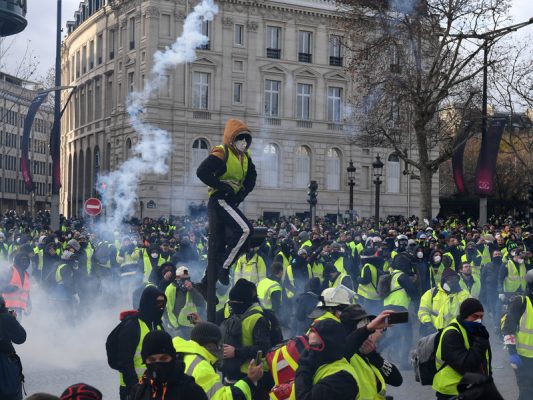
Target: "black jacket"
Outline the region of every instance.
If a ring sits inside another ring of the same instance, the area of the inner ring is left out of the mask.
[[[229,186],[228,185],[220,181],[219,177],[223,175],[226,171],[226,165],[225,161],[212,154],[211,154],[201,163],[197,170],[197,176],[203,183],[210,187],[221,190],[215,195],[224,196],[225,186]],[[226,201],[237,204],[243,201],[246,196],[252,191],[255,186],[257,174],[254,163],[252,161],[251,157],[248,158],[248,171],[243,183],[243,189],[237,194],[225,197]]]
[[[316,384],[313,384],[313,377],[317,369],[314,364],[306,362],[304,357],[304,360],[300,359],[299,365],[296,371],[293,390],[295,390],[296,400],[352,400],[356,398],[358,393],[358,386],[356,381],[349,372],[342,371],[329,376],[323,379]]]
[[[386,383],[392,386],[399,387],[403,382],[403,378],[400,372],[396,366],[382,357],[379,353],[375,351],[368,354],[364,355],[359,352],[359,348],[363,345],[364,341],[374,332],[368,330],[365,325],[364,327],[357,329],[347,336],[346,359],[350,360],[352,356],[356,353],[365,358],[380,371]]]
[[[12,343],[19,344],[23,344],[26,340],[26,332],[25,330],[16,319],[15,317],[8,313],[8,311],[5,307],[0,310],[0,352],[10,354],[16,351],[14,349]]]
[[[476,373],[480,373],[484,375],[491,375],[491,370],[490,365],[492,357],[488,335],[485,337],[475,335],[467,331],[467,336],[470,343],[470,350],[466,349],[462,335],[457,329],[450,329],[442,337],[442,351],[441,349],[442,360],[462,375],[468,372]],[[489,355],[489,365],[487,365],[486,353],[488,349]]]
[[[162,329],[162,324],[161,319],[163,311],[157,309],[156,302],[157,297],[164,294],[155,287],[149,286],[144,289],[141,296],[138,315],[125,320],[119,334],[118,359],[119,371],[123,374],[124,382],[127,387],[132,387],[139,379],[135,371],[134,364],[134,357],[140,338],[140,328],[138,319],[144,320],[150,330]]]
[[[524,296],[515,296],[511,301],[509,305],[505,322],[502,331],[502,335],[515,335],[519,329],[520,320],[522,316],[526,310],[526,302]],[[507,347],[510,354],[516,354],[516,345],[508,345]],[[533,294],[529,294],[528,296],[533,303]]]
[[[140,381],[132,390],[130,395],[130,399],[135,400],[208,400],[207,395],[201,387],[195,383],[194,378],[184,374],[184,364],[180,361],[176,361],[177,367],[175,372],[166,385],[166,390],[164,390],[162,385],[158,385],[152,382],[145,374]]]

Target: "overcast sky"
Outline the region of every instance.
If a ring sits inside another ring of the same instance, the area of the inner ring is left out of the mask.
[[[15,40],[11,49],[7,60],[2,60],[1,64],[7,64],[7,73],[15,73],[25,50],[28,46],[33,55],[39,63],[37,73],[34,79],[44,75],[53,66],[55,58],[55,32],[56,10],[57,2],[53,0],[34,0],[29,2],[27,18],[28,20],[28,27],[21,33],[5,40],[9,42]],[[533,17],[533,0],[513,0],[513,7],[511,13],[515,22],[521,22]],[[74,12],[78,9],[80,0],[62,0],[63,22],[62,26],[65,27],[65,21],[73,19]],[[533,25],[513,34],[516,37],[523,37],[526,35],[533,37]]]

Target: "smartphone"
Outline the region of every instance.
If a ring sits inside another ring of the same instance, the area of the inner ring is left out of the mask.
[[[408,323],[408,319],[409,313],[407,312],[396,312],[391,314],[386,318],[385,322],[388,324],[394,325],[395,324]]]
[[[256,366],[261,364],[262,362],[262,360],[263,354],[261,350],[259,350],[256,355],[255,364]]]

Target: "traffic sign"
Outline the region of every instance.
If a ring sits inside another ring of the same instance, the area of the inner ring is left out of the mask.
[[[102,212],[102,204],[100,200],[96,198],[90,198],[85,201],[84,206],[84,212],[90,216],[94,217],[98,215]]]

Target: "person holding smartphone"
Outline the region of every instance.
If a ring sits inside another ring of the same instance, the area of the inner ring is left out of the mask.
[[[17,315],[15,311],[7,309],[5,299],[0,295],[0,369],[7,374],[0,375],[0,398],[4,400],[22,400],[22,366],[20,360],[13,346],[13,343],[18,344],[24,343],[26,339],[26,331],[17,320]]]

